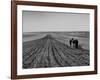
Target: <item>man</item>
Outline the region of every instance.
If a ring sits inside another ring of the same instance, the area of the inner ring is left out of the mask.
[[[70,46],[73,46],[73,44],[72,44],[74,40],[74,38],[70,39],[69,42]]]

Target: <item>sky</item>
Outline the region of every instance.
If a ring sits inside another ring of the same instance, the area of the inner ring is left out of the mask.
[[[67,13],[63,12],[45,12],[41,11],[43,12],[37,11],[23,11],[22,14],[22,20],[23,32],[40,32],[38,31],[42,32],[40,31],[44,32],[47,31],[45,32],[50,31],[89,31],[89,14],[85,13],[69,13],[65,12]]]

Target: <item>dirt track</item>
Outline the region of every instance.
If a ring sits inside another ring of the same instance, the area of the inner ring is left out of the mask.
[[[50,67],[58,67],[73,66],[85,66],[89,65],[89,51],[87,50],[82,49],[78,49],[72,48],[65,44],[57,40],[53,37],[50,35],[48,35],[44,37],[36,40],[25,42],[23,44],[23,68],[35,68]]]

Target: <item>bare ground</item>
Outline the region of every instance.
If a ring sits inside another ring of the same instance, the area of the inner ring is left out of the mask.
[[[76,49],[71,47],[66,44],[65,44],[60,41],[56,39],[52,36],[50,35],[46,35],[45,37],[31,41],[25,42],[23,44],[23,68],[37,68],[52,67],[62,67],[77,66],[88,66],[89,64],[89,50],[81,49],[83,48]]]

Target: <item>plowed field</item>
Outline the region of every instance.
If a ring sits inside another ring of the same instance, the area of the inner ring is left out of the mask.
[[[85,66],[89,65],[89,50],[81,49],[76,49],[71,47],[66,44],[65,44],[60,41],[56,39],[52,36],[50,35],[46,35],[45,37],[38,39],[30,41],[24,42],[23,45],[23,68],[37,68],[52,67],[62,67],[77,66]]]

